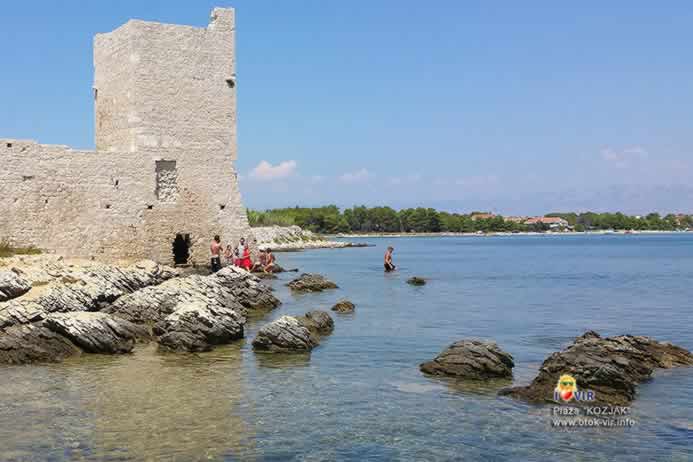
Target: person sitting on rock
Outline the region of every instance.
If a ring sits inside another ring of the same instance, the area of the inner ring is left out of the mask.
[[[266,261],[264,266],[263,267],[263,271],[266,273],[272,273],[274,272],[275,262],[275,258],[270,248],[266,249]]]
[[[265,249],[261,249],[260,248],[259,253],[258,261],[255,262],[252,267],[252,272],[257,272],[264,271],[264,266],[266,265],[267,257]]]
[[[224,257],[224,262],[226,266],[230,266],[234,263],[233,258],[233,252],[231,248],[231,244],[227,245],[223,255]]]
[[[389,246],[385,254],[384,259],[384,266],[385,272],[389,272],[393,271],[397,268],[396,267],[393,263],[392,258],[392,254],[394,250],[394,248],[390,246]]]

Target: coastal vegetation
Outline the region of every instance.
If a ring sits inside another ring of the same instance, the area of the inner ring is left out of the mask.
[[[248,210],[248,219],[251,226],[288,226],[297,225],[304,229],[323,234],[346,233],[389,233],[486,232],[507,232],[546,231],[552,228],[548,223],[540,221],[533,224],[530,217],[506,217],[489,213],[473,212],[466,214],[441,211],[431,208],[411,208],[398,210],[385,206],[372,207],[356,206],[342,210],[334,205],[312,208],[300,207],[273,209],[262,211]],[[672,231],[693,228],[693,215],[678,215],[670,214],[663,216],[655,212],[644,216],[634,216],[621,213],[567,212],[569,213],[546,213],[545,218],[562,218],[565,222],[560,229],[572,229],[579,232],[597,230],[643,230]]]
[[[34,247],[14,247],[10,245],[7,241],[0,241],[0,258],[4,258],[11,257],[17,255],[36,255],[41,253],[41,250]]]

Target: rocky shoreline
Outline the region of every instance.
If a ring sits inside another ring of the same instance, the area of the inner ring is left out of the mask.
[[[259,278],[243,269],[227,267],[211,275],[190,274],[147,260],[121,266],[92,262],[66,261],[56,256],[5,258],[0,264],[0,293],[5,298],[0,304],[0,364],[26,364],[40,362],[59,362],[69,357],[84,354],[129,354],[138,343],[156,342],[162,351],[183,353],[206,351],[244,338],[248,315],[264,315],[282,303]],[[501,389],[498,394],[537,404],[568,402],[581,391],[591,396],[589,404],[627,405],[635,399],[638,384],[651,378],[656,369],[693,366],[693,355],[683,348],[647,337],[626,335],[605,338],[589,330],[563,350],[552,354],[546,359],[531,384]],[[430,361],[420,364],[423,374],[465,381],[512,380],[513,356],[491,341],[464,339],[451,345]],[[301,316],[283,316],[263,326],[251,342],[257,353],[308,353],[333,331],[336,323],[326,311],[312,310]],[[292,292],[308,294],[339,288],[336,284],[318,273],[303,273],[286,284]],[[355,304],[343,299],[331,308],[335,313],[354,313]],[[568,400],[555,392],[564,381],[572,383]]]
[[[202,351],[242,338],[247,315],[251,312],[265,312],[277,307],[281,303],[259,279],[244,270],[229,267],[209,276],[194,275],[181,276],[177,270],[149,261],[142,261],[123,267],[92,262],[72,263],[50,258],[41,263],[43,259],[37,258],[30,261],[18,261],[13,263],[25,263],[24,269],[12,265],[11,272],[25,277],[24,282],[41,290],[36,295],[29,291],[0,304],[0,363],[19,364],[60,361],[68,357],[85,353],[119,354],[131,352],[136,343],[155,341],[164,350],[187,352]],[[17,283],[6,277],[0,290]]]
[[[329,240],[322,236],[303,229],[297,226],[282,227],[278,226],[271,226],[267,227],[259,227],[251,228],[253,236],[259,249],[271,248],[273,252],[279,252],[296,251],[312,249],[335,249],[357,247],[367,247],[368,244]]]

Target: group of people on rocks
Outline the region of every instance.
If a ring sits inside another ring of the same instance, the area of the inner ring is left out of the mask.
[[[275,265],[275,258],[270,249],[260,249],[259,257],[256,263],[252,261],[249,247],[246,242],[245,238],[241,238],[238,245],[234,248],[229,244],[224,248],[221,242],[219,235],[215,235],[210,247],[211,255],[211,266],[212,272],[216,272],[224,266],[234,266],[243,268],[248,271],[269,273],[273,272]]]

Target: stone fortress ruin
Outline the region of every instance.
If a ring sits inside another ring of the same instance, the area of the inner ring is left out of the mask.
[[[236,84],[234,42],[234,9],[214,8],[208,27],[204,28],[131,20],[110,33],[97,34],[94,39],[94,57],[95,151],[74,150],[66,146],[39,144],[35,141],[0,139],[0,238],[16,246],[33,246],[63,255],[101,259],[148,258],[164,263],[205,262],[209,256],[209,241],[218,233],[224,242],[235,242],[249,232],[246,214],[241,202],[234,162],[236,158]]]

